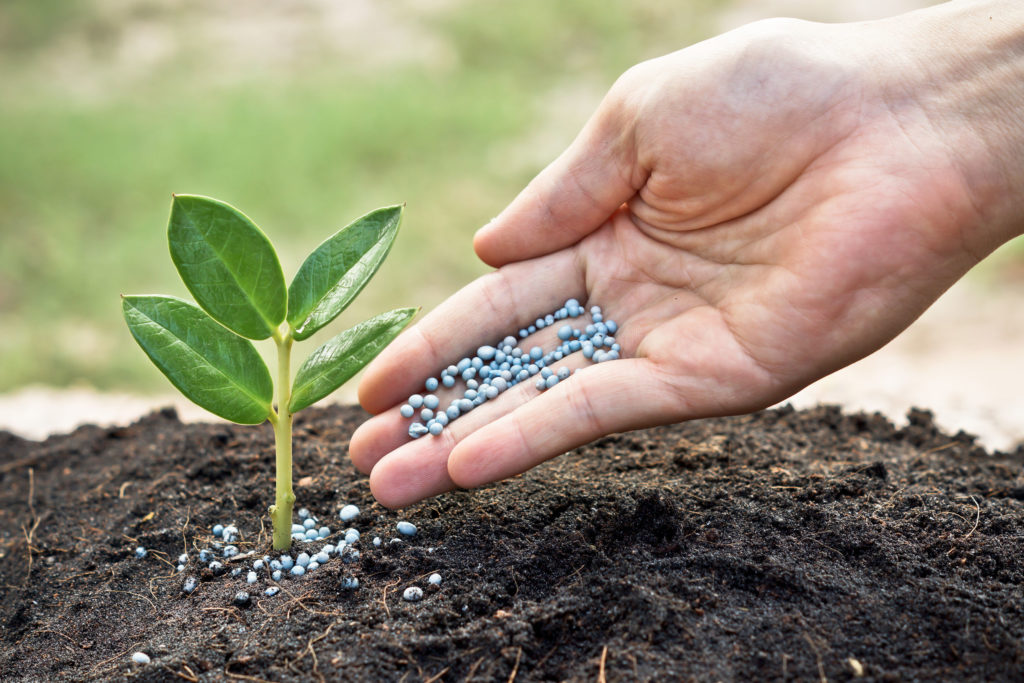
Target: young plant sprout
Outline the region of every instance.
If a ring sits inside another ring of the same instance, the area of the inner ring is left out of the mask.
[[[315,350],[301,365],[292,383],[290,366],[292,342],[306,339],[336,318],[362,290],[387,256],[401,223],[403,206],[391,206],[372,211],[334,234],[309,255],[287,288],[276,252],[266,235],[245,215],[222,201],[195,195],[176,195],[173,199],[168,231],[171,258],[198,306],[170,295],[123,295],[123,313],[131,333],[150,359],[186,397],[217,416],[241,424],[259,424],[269,419],[275,430],[276,458],[276,501],[269,509],[273,524],[273,548],[283,551],[291,546],[293,495],[292,484],[292,415],[332,393],[373,359],[408,324],[418,309],[402,308],[378,315],[342,332]],[[272,338],[277,348],[276,402],[270,373],[251,341]]]

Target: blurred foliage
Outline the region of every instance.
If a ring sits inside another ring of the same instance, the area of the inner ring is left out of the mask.
[[[407,201],[406,223],[389,260],[341,324],[399,305],[432,306],[486,268],[472,256],[471,233],[501,209],[541,166],[563,149],[616,76],[635,62],[684,46],[708,34],[711,0],[672,3],[595,0],[543,0],[350,3],[350,16],[325,15],[333,3],[265,3],[228,0],[8,0],[0,5],[0,208],[0,391],[36,381],[60,386],[84,381],[106,389],[167,390],[167,385],[136,348],[120,319],[118,293],[162,291],[187,296],[166,257],[166,222],[172,192],[204,193],[242,207],[275,242],[289,279],[302,255],[352,218],[380,205]],[[561,107],[562,93],[577,106]]]

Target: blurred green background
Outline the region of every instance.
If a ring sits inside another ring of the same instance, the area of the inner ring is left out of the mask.
[[[322,339],[378,311],[401,305],[431,307],[486,268],[472,255],[471,234],[500,210],[531,177],[570,141],[616,76],[637,61],[666,52],[708,35],[711,2],[609,2],[605,0],[249,2],[230,0],[4,0],[0,10],[0,392],[33,382],[61,386],[84,382],[103,389],[166,391],[171,388],[135,346],[120,317],[120,292],[187,295],[168,256],[165,231],[171,192],[207,194],[238,206],[261,226],[280,251],[287,279],[318,242],[357,216],[380,205],[407,202],[406,221],[392,254],[367,290]]]
[[[357,320],[400,304],[431,307],[486,268],[472,255],[471,233],[498,212],[532,176],[568,144],[617,75],[638,61],[668,52],[723,30],[721,16],[739,4],[710,1],[530,0],[363,0],[264,2],[233,0],[4,0],[0,10],[0,393],[31,383],[166,392],[171,388],[135,346],[120,317],[120,292],[186,294],[168,257],[165,232],[171,192],[208,194],[234,204],[259,223],[280,251],[287,279],[318,242],[352,219],[380,205],[407,202],[406,222],[392,255],[356,304],[317,338],[324,339]]]

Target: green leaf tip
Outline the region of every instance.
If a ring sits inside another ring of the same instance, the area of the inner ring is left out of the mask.
[[[405,204],[379,208],[357,219],[327,239],[313,251],[300,267],[288,290],[288,310],[287,319],[296,340],[306,339],[338,316],[362,290],[377,271],[390,251],[400,227]]]
[[[203,408],[225,419],[242,424],[260,424],[270,416],[273,388],[270,373],[252,343],[225,328],[192,303],[174,297],[158,295],[122,295],[123,314],[132,335],[151,360],[182,394]]]
[[[267,339],[286,317],[287,291],[280,263],[271,242],[255,223],[239,210],[222,201],[198,195],[174,194],[168,228],[168,239],[172,259],[183,281],[201,308],[217,321],[237,334],[252,339]]]
[[[332,393],[364,367],[407,326],[419,309],[415,308],[403,308],[384,313],[357,324],[328,341],[311,354],[298,370],[294,382],[288,412],[295,413]]]

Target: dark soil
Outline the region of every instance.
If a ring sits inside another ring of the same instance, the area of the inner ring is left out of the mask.
[[[448,494],[396,514],[379,507],[346,457],[348,436],[365,415],[356,408],[311,409],[296,422],[297,501],[340,531],[337,510],[349,501],[361,506],[362,558],[356,565],[333,561],[301,579],[284,580],[279,596],[263,597],[264,576],[248,609],[231,605],[245,578],[205,574],[195,594],[184,596],[173,563],[181,552],[207,546],[212,524],[235,521],[243,533],[242,551],[268,549],[265,508],[272,498],[273,446],[270,426],[183,425],[167,410],[124,428],[86,427],[40,444],[0,435],[0,680],[356,680],[360,681],[707,680],[1013,680],[1024,680],[1024,452],[988,454],[963,433],[951,437],[938,432],[928,413],[914,411],[908,428],[898,429],[879,415],[844,415],[836,408],[767,411],[752,416],[707,420],[604,438],[510,481],[483,490]],[[407,543],[375,549],[368,541],[374,534],[391,539],[396,519],[416,522],[421,532]],[[410,584],[425,588],[422,602],[403,602],[401,592]],[[341,590],[341,578],[355,574],[362,584],[354,593]],[[149,666],[130,663],[135,650],[152,656]],[[435,570],[445,578],[438,588],[425,580]],[[146,559],[133,557],[138,544],[151,549]]]

